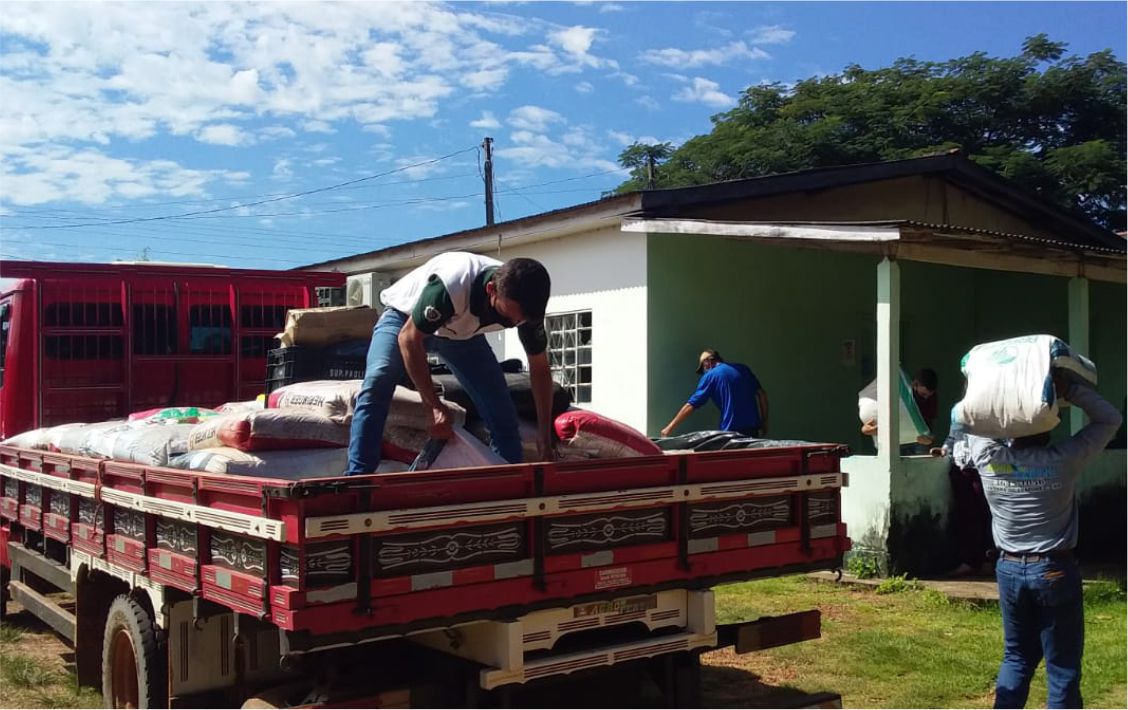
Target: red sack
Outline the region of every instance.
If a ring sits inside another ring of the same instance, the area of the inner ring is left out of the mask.
[[[638,456],[662,455],[662,450],[643,434],[626,425],[593,412],[581,409],[569,409],[558,416],[554,422],[555,431],[561,442],[562,453],[575,449],[589,452],[593,458],[616,458]]]
[[[349,427],[314,412],[297,409],[287,410],[264,410],[226,415],[210,418],[193,429],[189,438],[190,451],[222,447],[234,448],[244,452],[276,450],[346,447],[349,442]]]

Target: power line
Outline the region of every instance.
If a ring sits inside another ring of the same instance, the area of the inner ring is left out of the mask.
[[[268,261],[283,263],[293,263],[298,259],[284,259],[256,256],[223,255],[192,252],[180,252],[161,249],[154,249],[153,254],[160,254],[198,258],[230,259]],[[91,245],[35,241],[33,245],[83,249],[94,248],[105,251],[124,252],[134,254],[139,250],[135,248],[125,248],[100,246],[92,247]]]
[[[517,189],[511,186],[506,192],[516,194],[524,199],[531,204],[535,208],[541,211],[545,211],[545,208],[535,202]],[[497,182],[504,185],[508,184],[498,178]]]
[[[24,229],[47,230],[113,225],[194,217],[246,208],[320,193],[337,189],[426,165],[433,164],[476,149],[476,147],[471,147],[436,158],[404,166],[388,171],[328,186],[241,204],[173,215],[166,215],[100,222],[63,225],[46,225],[25,227]]]
[[[110,217],[96,217],[98,211],[111,212],[132,209],[183,204],[204,204],[228,200],[283,196],[290,193],[265,193],[254,195],[224,196],[187,200],[152,202],[144,202],[133,206],[119,205],[83,213],[76,210],[67,210],[32,208],[23,208],[14,210],[1,217],[33,218],[53,212],[69,216],[47,216],[52,219],[114,219]],[[473,177],[475,173],[461,173],[454,175],[376,183],[380,187],[405,185],[452,180]],[[364,189],[370,185],[356,185],[340,188],[343,191]]]

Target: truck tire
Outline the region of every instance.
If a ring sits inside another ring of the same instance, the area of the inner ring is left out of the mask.
[[[130,596],[120,594],[111,604],[107,617],[103,641],[102,668],[102,682],[104,705],[108,708],[148,708],[167,707],[167,663],[158,639],[156,623],[147,609]]]

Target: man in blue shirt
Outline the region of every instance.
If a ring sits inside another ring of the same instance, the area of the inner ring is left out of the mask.
[[[726,363],[718,351],[711,349],[701,352],[697,373],[702,375],[695,391],[669,424],[661,430],[661,436],[668,437],[694,411],[711,399],[721,411],[720,430],[738,432],[746,436],[758,437],[767,433],[768,413],[768,403],[767,396],[757,378],[747,366],[739,363]]]
[[[994,539],[1000,552],[996,568],[1004,635],[1004,653],[996,684],[995,708],[1024,708],[1032,678],[1040,660],[1045,659],[1048,691],[1047,707],[1081,708],[1080,682],[1084,627],[1081,577],[1073,554],[1078,532],[1078,510],[1074,486],[1085,464],[1111,441],[1122,421],[1119,412],[1090,388],[1055,377],[1057,396],[1082,409],[1091,421],[1071,438],[1050,446],[1049,433],[1016,439],[1008,442],[968,435],[967,454],[981,476],[983,489],[992,513]]]

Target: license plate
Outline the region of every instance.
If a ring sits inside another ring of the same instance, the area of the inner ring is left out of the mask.
[[[609,614],[620,615],[629,614],[657,608],[657,595],[648,595],[610,601],[598,602],[577,605],[573,608],[574,612],[574,618]]]

